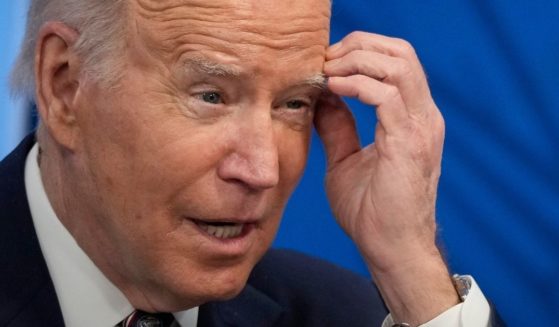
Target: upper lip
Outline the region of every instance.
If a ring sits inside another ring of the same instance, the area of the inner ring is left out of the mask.
[[[190,217],[187,219],[189,219],[195,222],[199,222],[213,224],[221,223],[240,224],[251,224],[258,223],[259,219],[258,218],[250,217],[240,217],[218,218],[202,218]]]

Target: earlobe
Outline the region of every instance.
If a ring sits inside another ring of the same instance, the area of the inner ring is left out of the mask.
[[[77,56],[74,52],[73,47],[79,36],[77,31],[60,22],[48,22],[41,29],[38,36],[35,57],[35,72],[37,108],[43,124],[52,138],[62,146],[71,149],[73,145],[76,126],[75,121],[75,97],[79,88],[79,61]]]

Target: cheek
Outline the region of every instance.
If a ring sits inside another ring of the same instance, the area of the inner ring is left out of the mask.
[[[171,200],[186,185],[193,184],[208,175],[219,158],[220,149],[215,146],[215,135],[219,135],[219,126],[198,126],[166,106],[151,104],[151,100],[140,94],[130,96],[126,93],[120,101],[96,100],[93,96],[88,97],[93,101],[84,104],[88,110],[84,110],[82,139],[83,147],[82,164],[88,172],[84,176],[93,176],[94,193],[101,197],[106,212],[103,216],[119,217],[118,224],[135,225],[138,230],[146,226],[146,231],[150,229],[150,221],[155,217],[168,216]],[[158,230],[172,228],[176,222],[166,218],[156,226]]]
[[[137,197],[131,201],[139,204],[138,208],[160,218],[156,223],[158,228],[169,229],[174,229],[181,224],[181,213],[186,207],[195,205],[201,202],[208,203],[215,199],[211,188],[212,182],[215,177],[215,167],[222,155],[222,150],[214,144],[215,138],[214,134],[210,128],[197,133],[191,131],[187,135],[183,132],[172,133],[170,129],[167,130],[167,136],[158,142],[154,142],[142,151],[147,156],[142,156],[136,170],[136,187],[133,191]],[[169,219],[160,219],[164,217]]]

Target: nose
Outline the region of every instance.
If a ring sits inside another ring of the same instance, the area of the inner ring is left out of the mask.
[[[231,132],[231,150],[220,163],[217,171],[220,178],[228,182],[238,183],[251,190],[263,190],[275,187],[279,181],[279,167],[278,146],[274,131],[272,118],[269,112],[259,112],[239,118]]]

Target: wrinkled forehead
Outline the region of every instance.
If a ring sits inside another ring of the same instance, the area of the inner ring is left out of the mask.
[[[200,14],[208,16],[230,16],[231,18],[259,20],[264,19],[270,19],[273,21],[277,21],[283,18],[311,16],[317,17],[320,16],[329,19],[330,15],[331,0],[221,0],[129,0],[133,5],[137,5],[141,12],[148,15],[164,15],[174,12],[178,13],[182,11],[184,13],[189,12],[193,15]]]
[[[163,43],[165,48],[170,50],[190,41],[201,43],[216,44],[223,40],[225,46],[238,45],[259,45],[280,50],[284,49],[305,48],[315,46],[324,47],[328,46],[328,40],[330,20],[330,0],[183,0],[131,0],[133,9],[132,16],[136,29]]]

